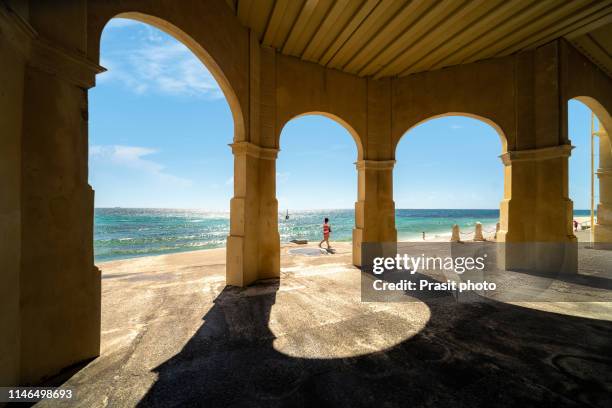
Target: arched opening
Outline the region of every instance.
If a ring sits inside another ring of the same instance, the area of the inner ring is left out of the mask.
[[[130,339],[129,325],[121,325],[122,330],[115,329],[113,321],[118,316],[106,294],[119,292],[124,279],[154,279],[160,286],[119,296],[122,305],[120,315],[124,313],[137,316],[145,311],[130,305],[146,304],[147,292],[186,277],[193,264],[214,269],[224,270],[223,255],[229,228],[229,202],[233,192],[233,156],[227,145],[234,139],[236,113],[225,88],[202,63],[208,61],[193,53],[194,46],[179,35],[175,37],[155,27],[132,19],[118,18],[110,21],[102,32],[100,61],[109,71],[97,77],[97,86],[89,92],[89,172],[90,183],[95,191],[94,248],[95,262],[102,273],[102,354],[109,347],[116,348]],[[205,249],[195,259],[192,251]],[[165,255],[164,261],[152,256]],[[177,309],[169,314],[181,313]],[[171,266],[164,270],[163,264]]]
[[[271,347],[284,358],[330,360],[341,358],[355,358],[392,347],[416,335],[425,327],[431,316],[428,306],[422,302],[408,303],[401,302],[387,306],[394,316],[405,317],[393,321],[393,328],[381,336],[383,322],[377,318],[359,319],[359,323],[343,326],[341,337],[329,330],[338,320],[355,313],[366,314],[372,313],[369,302],[360,302],[356,298],[361,277],[352,262],[353,250],[352,242],[355,225],[355,202],[358,198],[358,180],[355,162],[363,159],[358,134],[345,122],[335,116],[319,112],[311,112],[293,118],[284,124],[279,140],[280,151],[276,163],[276,183],[281,251],[281,286],[302,288],[299,296],[313,300],[299,307],[299,312],[294,312],[290,323],[283,315],[283,310],[296,310],[295,301],[285,296],[276,296],[266,327],[272,334]],[[319,244],[323,237],[323,222],[327,216],[331,227],[330,242],[332,250],[326,251],[326,243]],[[286,335],[288,326],[298,322],[301,326],[299,335]],[[327,287],[333,294],[325,294]]]
[[[287,259],[298,257],[323,257],[330,262],[350,261],[352,232],[355,222],[353,206],[356,198],[356,172],[354,164],[362,155],[362,151],[357,134],[348,124],[337,117],[326,113],[313,112],[293,118],[284,125],[280,138],[280,150],[277,162],[277,172],[276,177],[279,214],[279,229],[281,245],[281,257]],[[329,218],[329,243],[331,250],[327,251],[327,242],[320,243],[324,238],[324,218]]]
[[[188,48],[195,57],[200,60],[202,64],[213,78],[217,86],[224,95],[232,114],[234,130],[233,131],[233,141],[241,141],[245,139],[245,126],[243,113],[236,93],[222,69],[212,56],[196,41],[178,27],[163,19],[158,17],[138,12],[124,12],[115,16],[113,20],[120,19],[127,21],[135,21],[147,24],[165,33],[170,36],[184,47]]]
[[[568,137],[573,147],[572,154],[569,161],[569,195],[573,203],[573,230],[579,242],[598,243],[612,242],[612,218],[608,214],[612,206],[611,188],[612,182],[610,175],[612,168],[612,150],[608,130],[611,125],[610,116],[603,106],[593,98],[581,96],[568,101]]]
[[[396,163],[394,171],[394,198],[396,205],[396,227],[399,241],[450,241],[454,224],[459,226],[461,240],[474,240],[476,223],[482,223],[484,239],[495,240],[497,222],[501,221],[499,206],[504,196],[504,165],[498,156],[506,151],[506,140],[500,128],[492,122],[482,117],[460,113],[449,113],[422,121],[407,131],[396,147]]]

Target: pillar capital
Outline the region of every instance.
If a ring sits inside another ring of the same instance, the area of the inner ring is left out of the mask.
[[[599,168],[596,173],[599,178],[611,178],[612,176],[612,168]]]
[[[252,157],[267,160],[276,160],[279,150],[278,148],[274,148],[262,147],[247,141],[239,141],[228,145],[231,147],[233,155],[238,156],[247,155]]]
[[[88,89],[95,85],[95,75],[107,71],[103,67],[90,60],[82,53],[63,48],[44,38],[23,18],[2,3],[0,7],[0,22],[3,28],[2,34],[8,38],[10,44],[18,50],[28,61],[29,66],[57,76],[77,86]]]
[[[595,136],[596,135],[600,137],[607,137],[608,135],[608,134],[605,129],[601,128],[599,130],[595,132]]]
[[[34,28],[18,14],[14,12],[4,3],[0,3],[0,24],[2,27],[2,34],[9,44],[24,56],[29,57],[30,53],[31,43],[37,34]]]
[[[276,198],[276,160],[279,149],[262,147],[245,141],[230,144],[234,157],[234,196],[230,202],[230,234],[227,241],[226,260],[226,277],[228,285],[246,286],[259,279],[276,278],[280,277],[280,237],[278,229],[278,204]]]
[[[87,89],[95,86],[95,75],[106,71],[105,68],[90,60],[83,54],[59,46],[37,35],[32,41],[29,65],[48,73],[59,76],[68,82],[80,87]]]
[[[392,170],[396,162],[395,160],[360,160],[354,163],[358,170]]]
[[[567,144],[563,145],[533,149],[509,151],[499,156],[501,159],[504,165],[508,166],[516,162],[549,160],[558,158],[569,157],[574,146]]]

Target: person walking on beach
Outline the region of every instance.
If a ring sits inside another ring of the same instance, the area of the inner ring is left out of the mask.
[[[325,241],[327,245],[327,249],[330,249],[331,247],[329,243],[329,238],[331,231],[331,227],[329,223],[329,219],[327,217],[324,219],[323,230],[323,240],[319,243],[319,247],[322,248],[323,241],[324,243]]]

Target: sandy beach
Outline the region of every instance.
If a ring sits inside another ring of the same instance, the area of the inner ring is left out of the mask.
[[[573,220],[577,221],[580,225],[577,230],[574,231],[574,235],[578,238],[578,242],[591,242],[590,216],[576,216]]]

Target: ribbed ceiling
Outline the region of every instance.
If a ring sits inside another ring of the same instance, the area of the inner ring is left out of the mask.
[[[612,0],[597,1],[593,0],[400,0],[227,0],[241,22],[256,32],[262,44],[273,47],[282,53],[358,75],[379,77],[398,76],[512,54],[518,51],[533,48],[560,37],[566,37],[608,73],[612,72],[612,39],[610,26],[603,27],[612,22]]]
[[[584,54],[603,69],[612,78],[612,22],[606,25],[580,35],[574,35],[569,38],[572,43]]]

